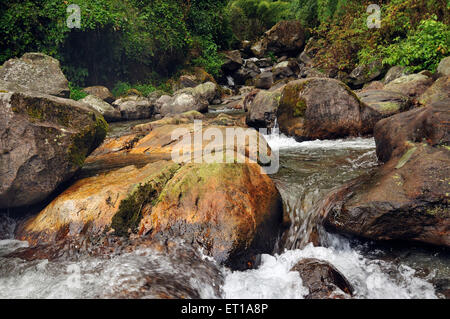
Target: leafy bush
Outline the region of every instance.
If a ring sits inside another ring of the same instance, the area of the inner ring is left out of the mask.
[[[131,84],[127,82],[121,82],[119,81],[115,86],[112,91],[112,93],[115,97],[119,97],[126,94],[130,90],[134,89],[140,92],[143,96],[147,96],[151,93],[157,90],[157,88],[151,84]]]
[[[288,19],[291,15],[288,9],[290,5],[288,1],[247,0],[231,0],[227,9],[232,25],[233,33],[238,40],[253,40],[260,36],[278,22],[284,19]]]
[[[389,65],[399,65],[406,66],[412,71],[428,70],[435,71],[440,61],[449,53],[450,41],[450,28],[444,23],[436,21],[435,19],[423,20],[415,31],[409,32],[407,38],[399,41],[385,48],[383,52],[385,57],[383,62]]]
[[[88,95],[86,92],[82,91],[82,88],[73,84],[72,82],[69,82],[70,95],[70,99],[76,100],[77,101],[82,99]]]
[[[217,44],[213,42],[211,38],[200,38],[195,38],[193,46],[198,53],[198,56],[192,59],[192,65],[204,68],[208,73],[215,77],[219,77],[221,72],[221,67],[223,63],[223,59],[222,55],[218,53],[218,48]]]

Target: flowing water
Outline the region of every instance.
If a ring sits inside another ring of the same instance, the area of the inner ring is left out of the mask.
[[[280,151],[280,170],[273,178],[282,196],[286,210],[292,222],[292,226],[280,242],[277,252],[272,255],[263,255],[258,269],[231,272],[196,250],[176,240],[169,251],[147,248],[125,253],[118,253],[106,258],[84,256],[74,259],[24,261],[19,259],[1,257],[29,244],[12,239],[16,221],[4,215],[0,215],[0,298],[157,298],[162,297],[193,298],[304,298],[309,290],[303,286],[299,273],[289,271],[301,258],[312,257],[328,261],[341,271],[355,288],[355,298],[438,298],[444,296],[439,292],[448,290],[450,274],[450,259],[448,252],[417,247],[387,247],[369,242],[362,242],[327,233],[320,228],[322,247],[315,247],[307,240],[316,226],[315,209],[330,190],[377,167],[374,140],[361,138],[331,141],[315,141],[298,143],[293,139],[273,134],[266,137],[271,147]]]

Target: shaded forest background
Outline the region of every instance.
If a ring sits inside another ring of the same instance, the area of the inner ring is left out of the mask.
[[[81,29],[68,29],[66,22],[68,1],[56,0],[9,0],[0,2],[0,64],[11,58],[21,56],[24,52],[40,51],[59,59],[72,88],[101,84],[106,85],[118,92],[134,87],[147,91],[157,89],[170,90],[168,83],[169,79],[192,67],[201,67],[216,78],[220,77],[223,60],[221,51],[239,48],[243,40],[254,41],[280,20],[295,19],[302,21],[308,37],[314,37],[317,49],[316,64],[319,69],[332,69],[338,72],[350,72],[357,65],[380,59],[387,65],[402,65],[414,70],[428,69],[433,72],[441,59],[449,54],[450,39],[449,18],[450,0],[393,0],[389,1],[333,0],[287,0],[283,1],[255,0],[80,0],[73,2],[81,7]],[[373,3],[380,5],[382,21],[380,29],[368,29],[366,23],[368,15],[367,6]]]

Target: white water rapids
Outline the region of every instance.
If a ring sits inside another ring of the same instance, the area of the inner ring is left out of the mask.
[[[9,219],[5,222],[0,221],[0,231],[12,233],[0,241],[0,298],[115,298],[134,296],[138,298],[156,298],[172,293],[179,297],[220,298],[304,298],[308,293],[308,289],[304,287],[299,273],[289,271],[300,259],[312,257],[330,262],[348,279],[355,289],[355,298],[438,298],[432,282],[433,272],[426,276],[418,276],[416,270],[406,264],[367,257],[363,252],[363,246],[351,245],[349,240],[337,235],[327,234],[328,247],[314,247],[311,243],[298,249],[295,243],[295,234],[308,213],[334,184],[329,181],[329,176],[319,177],[313,160],[309,171],[301,171],[310,155],[323,159],[319,165],[329,165],[337,159],[343,158],[339,166],[322,167],[338,178],[338,184],[353,177],[348,171],[356,170],[355,174],[374,166],[374,139],[356,139],[329,141],[315,141],[299,143],[288,137],[271,135],[266,137],[272,149],[280,149],[282,160],[282,172],[275,178],[291,218],[294,222],[289,239],[291,246],[279,254],[262,256],[262,262],[259,269],[233,272],[217,264],[200,253],[181,245],[179,253],[165,254],[147,248],[105,259],[84,257],[76,261],[25,261],[15,258],[1,257],[20,247],[26,247],[27,243],[11,239],[14,223]],[[295,178],[303,180],[300,186],[292,176],[292,171],[298,169],[301,175]],[[329,160],[327,155],[342,152],[342,154]],[[294,190],[303,191],[306,195],[301,196]],[[298,159],[305,161],[300,164]]]

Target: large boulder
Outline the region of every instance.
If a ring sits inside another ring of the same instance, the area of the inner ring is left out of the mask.
[[[437,71],[438,76],[450,76],[450,56],[441,60],[441,61],[438,66]]]
[[[429,87],[420,97],[419,102],[423,105],[427,105],[445,100],[450,99],[450,76],[442,76],[435,81],[432,86]]]
[[[308,288],[309,293],[304,299],[338,299],[351,297],[354,291],[352,286],[341,272],[328,262],[313,258],[306,258],[301,260],[290,270],[298,272],[302,280],[302,285]]]
[[[275,54],[280,54],[284,53],[289,54],[297,54],[303,48],[305,41],[305,32],[300,22],[292,20],[293,21],[281,21],[264,34],[260,40],[253,45],[251,49],[254,55],[258,57],[263,57],[268,52],[272,52]]]
[[[206,82],[191,88],[186,88],[175,92],[174,95],[176,95],[182,93],[186,93],[190,94],[196,98],[205,100],[209,103],[212,103],[214,101],[218,94],[218,89],[216,84],[212,82]]]
[[[411,241],[450,247],[450,189],[449,185],[450,167],[450,131],[448,125],[450,118],[448,104],[443,103],[402,113],[380,121],[375,128],[375,136],[378,157],[386,163],[378,171],[353,181],[331,194],[323,208],[325,219],[324,224],[330,230],[359,236],[375,240],[398,240]]]
[[[322,139],[339,138],[349,136],[357,136],[370,130],[363,127],[361,112],[366,107],[349,88],[343,83],[335,79],[323,78],[309,78],[290,82],[283,89],[277,114],[280,131],[286,135],[293,136],[300,140]]]
[[[88,105],[93,109],[102,114],[106,121],[111,122],[116,121],[120,121],[121,119],[121,112],[117,109],[116,109],[102,99],[96,96],[92,95],[89,95],[79,101]]]
[[[357,67],[349,74],[350,79],[350,84],[356,87],[359,87],[382,76],[384,69],[382,62],[378,60],[375,61],[368,64],[364,64]]]
[[[9,82],[23,86],[28,90],[61,97],[69,97],[70,93],[68,82],[61,70],[59,61],[42,53],[26,53],[21,58],[11,59],[4,63],[2,67],[0,67],[0,80]]]
[[[233,77],[236,85],[247,85],[250,79],[251,80],[252,80],[258,76],[261,72],[260,68],[253,61],[247,60],[243,66],[233,74]]]
[[[132,94],[119,99],[113,102],[112,106],[120,112],[122,119],[127,120],[134,120],[151,118],[155,112],[155,102],[148,98],[141,96],[137,94]]]
[[[102,116],[85,105],[75,101],[37,93],[9,92],[2,90],[0,94],[0,132],[1,136],[0,163],[0,208],[15,207],[35,204],[42,201],[62,183],[70,179],[83,164],[85,159],[103,140],[106,134],[107,125]]]
[[[82,90],[89,95],[92,95],[99,98],[107,103],[111,104],[115,101],[114,97],[107,87],[101,86],[93,86],[85,88]]]
[[[398,78],[392,81],[385,85],[385,90],[390,91],[402,93],[407,95],[413,98],[418,98],[431,86],[433,82],[432,78],[426,75],[422,74],[409,74],[411,75],[406,75]]]
[[[118,140],[108,140],[94,153],[90,163],[103,160],[143,155],[168,154],[169,160],[154,160],[144,165],[129,165],[118,169],[95,173],[76,182],[54,200],[42,211],[19,226],[16,238],[29,241],[31,245],[50,244],[85,238],[87,246],[96,236],[121,237],[130,239],[142,236],[146,239],[157,242],[161,240],[182,238],[186,243],[202,247],[204,252],[232,268],[243,269],[255,264],[257,254],[272,252],[282,224],[282,207],[280,195],[271,179],[261,171],[261,167],[253,162],[223,164],[219,163],[176,163],[169,159],[175,144],[172,135],[174,129],[187,128],[192,135],[195,129],[192,124],[154,126],[146,136],[140,133],[122,137]],[[227,127],[213,126],[224,131]],[[234,150],[234,146],[230,145],[226,149]],[[249,153],[242,150],[241,157]],[[251,130],[256,137],[258,131]]]
[[[363,122],[365,126],[373,128],[378,121],[382,119],[410,109],[412,106],[412,102],[409,97],[401,93],[382,90],[368,90],[357,93],[357,95],[361,101],[367,105],[371,112],[363,112]],[[365,110],[369,110],[366,107]]]
[[[275,123],[278,108],[281,96],[281,90],[279,90],[272,92],[261,90],[254,97],[246,106],[248,111],[247,115],[246,120],[247,125],[257,128],[273,128]]]

